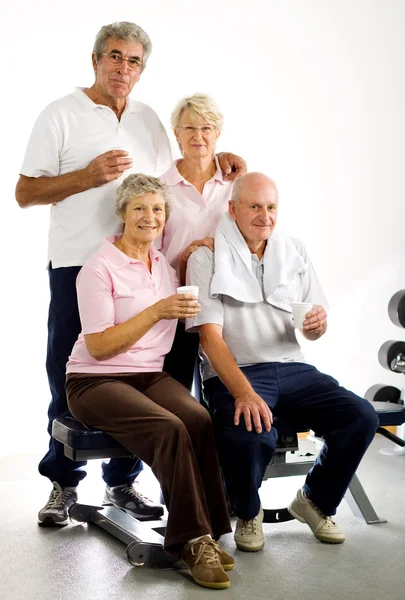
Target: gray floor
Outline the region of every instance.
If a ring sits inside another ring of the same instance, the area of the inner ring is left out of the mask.
[[[195,585],[185,571],[166,571],[132,567],[126,559],[124,545],[94,526],[72,525],[59,529],[40,529],[36,523],[36,514],[50,492],[48,482],[36,474],[37,456],[0,458],[0,499],[1,523],[0,598],[9,600],[96,600],[197,599],[214,594],[233,599],[344,600],[405,599],[405,456],[387,456],[378,451],[391,445],[378,435],[357,473],[378,514],[388,520],[387,524],[368,525],[353,516],[344,500],[336,518],[348,538],[341,546],[324,545],[316,541],[307,527],[295,521],[265,526],[266,544],[264,551],[256,554],[243,553],[235,550],[231,534],[223,538],[223,546],[235,556],[238,565],[231,573],[231,588],[221,592],[206,590]],[[301,483],[302,477],[265,482],[262,492],[263,504],[269,508],[285,506]],[[80,501],[97,504],[102,498],[103,486],[99,476],[99,465],[92,462],[88,478],[80,485]],[[158,488],[151,474],[146,472],[143,476],[143,485],[149,488],[150,495],[158,498]]]

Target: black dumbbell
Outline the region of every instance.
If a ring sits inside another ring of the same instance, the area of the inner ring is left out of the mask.
[[[364,397],[369,401],[380,402],[401,403],[400,396],[401,393],[399,389],[395,387],[382,384],[375,384],[368,389]]]
[[[405,290],[400,290],[392,297],[389,303],[388,308],[388,313],[391,321],[396,325],[400,327],[405,327]]]
[[[378,353],[378,360],[383,367],[391,371],[401,373],[405,373],[405,341],[399,341],[391,340],[384,343],[381,347]]]

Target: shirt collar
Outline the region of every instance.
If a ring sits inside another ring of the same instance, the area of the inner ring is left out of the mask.
[[[105,105],[94,103],[87,95],[84,91],[87,88],[76,87],[73,93],[73,95],[83,108],[90,110],[104,108],[110,108]],[[123,114],[127,112],[134,113],[139,113],[142,109],[142,103],[127,98],[126,107]]]
[[[179,183],[183,183],[187,185],[191,185],[180,173],[177,167],[182,159],[179,159],[174,161],[172,165],[165,175],[165,180],[167,184],[171,187],[178,185]],[[216,171],[211,179],[220,183],[224,184],[223,174],[217,157],[215,154],[214,158],[216,166]]]
[[[142,261],[130,257],[117,248],[114,244],[117,240],[121,238],[122,234],[106,237],[98,251],[105,259],[108,262],[112,269],[117,270],[121,269],[132,263],[139,263],[143,264]],[[160,253],[151,243],[150,251],[151,261],[158,261]]]

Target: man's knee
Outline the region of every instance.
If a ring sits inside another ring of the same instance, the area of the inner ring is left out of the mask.
[[[379,426],[379,420],[378,415],[371,403],[370,404],[367,400],[361,399],[362,401],[360,404],[360,410],[362,423],[362,427],[368,432],[373,436]]]
[[[238,426],[234,426],[233,418],[229,414],[228,418],[214,418],[214,430],[218,445],[222,447],[222,451],[228,453],[237,453],[246,457],[255,456],[259,453],[264,452],[270,456],[275,450],[277,442],[277,435],[274,429],[269,432],[263,431],[259,434],[254,431],[248,431],[242,418]]]
[[[350,413],[351,421],[357,433],[371,438],[373,437],[379,425],[379,421],[377,413],[371,403],[360,397],[353,394],[352,395],[354,402],[351,408]]]

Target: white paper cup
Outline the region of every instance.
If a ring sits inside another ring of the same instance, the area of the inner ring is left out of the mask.
[[[123,145],[116,145],[114,146],[110,146],[108,149],[108,151],[116,150],[123,151],[128,153],[128,157],[126,158],[131,158],[131,153],[132,149],[130,147],[126,147]]]
[[[178,288],[177,289],[177,293],[180,294],[189,294],[193,295],[198,298],[199,296],[199,287],[197,286],[182,286]]]
[[[313,308],[313,303],[296,302],[291,304],[292,312],[293,314],[294,324],[297,329],[303,329],[303,322],[305,319],[305,314]]]

